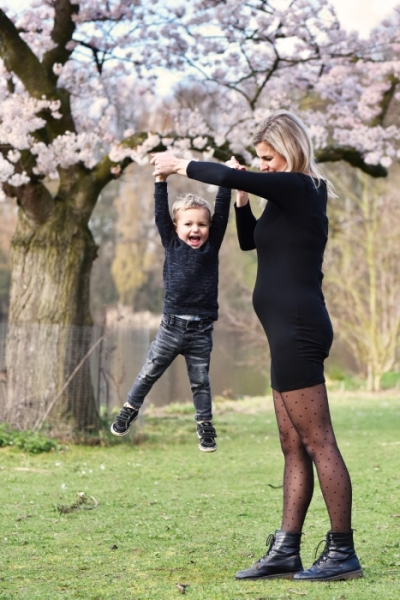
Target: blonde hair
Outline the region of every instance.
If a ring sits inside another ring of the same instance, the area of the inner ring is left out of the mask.
[[[297,117],[288,111],[282,109],[273,113],[262,122],[258,127],[253,137],[253,141],[254,145],[264,142],[268,143],[273,149],[284,157],[287,163],[286,171],[304,173],[309,175],[318,181],[316,187],[318,187],[323,179],[326,183],[329,195],[336,197],[332,183],[324,177],[324,172],[316,163],[312,141],[304,123]]]
[[[211,222],[211,207],[208,201],[192,193],[189,193],[184,196],[181,196],[176,199],[172,205],[172,216],[174,223],[176,219],[176,213],[180,210],[184,211],[195,208],[204,208],[208,211],[210,220]]]

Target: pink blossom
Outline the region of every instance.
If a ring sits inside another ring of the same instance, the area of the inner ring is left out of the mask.
[[[147,161],[147,153],[162,143],[178,154],[189,157],[193,146],[211,157],[210,137],[218,147],[228,141],[232,150],[243,155],[249,163],[253,160],[250,151],[253,130],[273,109],[286,108],[299,114],[307,124],[316,148],[323,149],[329,144],[350,146],[371,164],[389,165],[398,154],[400,131],[397,125],[390,125],[382,112],[383,102],[394,78],[400,78],[400,12],[395,10],[392,17],[377,25],[369,40],[360,40],[356,33],[347,34],[340,26],[333,9],[326,0],[282,0],[278,2],[197,0],[182,2],[114,0],[105,4],[89,0],[76,0],[80,10],[72,18],[75,28],[66,44],[67,53],[58,53],[49,67],[54,93],[51,98],[31,98],[21,80],[0,61],[0,143],[13,149],[0,162],[0,181],[23,181],[14,177],[21,150],[29,150],[36,160],[32,174],[56,177],[59,171],[80,163],[91,170],[107,155],[117,165],[128,159],[143,163]],[[41,61],[56,46],[53,37],[54,13],[58,5],[51,0],[34,0],[30,8],[17,15],[7,11],[22,32],[21,36]],[[198,85],[205,99],[212,98],[212,108],[201,110],[171,102],[172,108],[161,117],[158,89],[171,89],[172,74],[186,85]],[[147,130],[151,132],[140,146],[129,148],[134,131],[141,131],[145,112],[148,116]],[[53,99],[61,92],[70,98],[72,115],[65,114],[65,106]],[[44,128],[51,132],[46,142],[39,132]],[[308,109],[310,97],[317,101]]]

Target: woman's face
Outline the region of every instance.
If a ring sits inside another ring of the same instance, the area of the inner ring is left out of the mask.
[[[263,172],[280,172],[285,171],[287,166],[287,162],[285,158],[280,154],[273,149],[273,147],[266,142],[262,141],[255,146],[256,152],[260,160],[260,170]]]

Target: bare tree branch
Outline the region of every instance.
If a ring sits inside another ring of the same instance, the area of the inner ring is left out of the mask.
[[[375,178],[386,177],[388,173],[387,169],[380,164],[376,165],[365,163],[362,153],[350,146],[345,146],[329,145],[324,148],[317,151],[316,153],[316,157],[319,162],[337,162],[343,160],[347,162],[352,166],[360,169],[367,174]]]

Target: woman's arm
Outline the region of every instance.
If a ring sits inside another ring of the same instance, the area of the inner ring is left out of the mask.
[[[286,208],[288,204],[292,204],[294,199],[299,196],[299,192],[303,192],[305,187],[305,182],[300,174],[283,172],[265,173],[245,171],[230,168],[221,164],[210,162],[204,162],[190,161],[187,167],[187,177],[207,183],[238,190],[252,194],[268,200],[279,205],[283,208]]]
[[[257,221],[253,214],[249,202],[242,207],[238,207],[235,203],[235,212],[237,233],[240,249],[246,251],[256,249],[254,238],[254,232],[257,222]]]
[[[293,207],[293,201],[303,196],[306,189],[306,183],[302,175],[298,173],[277,172],[271,173],[258,173],[240,170],[217,163],[212,162],[190,161],[180,159],[169,153],[153,154],[151,162],[155,167],[154,175],[163,175],[180,174],[199,181],[222,187],[241,190],[268,200],[285,209],[289,206]]]

